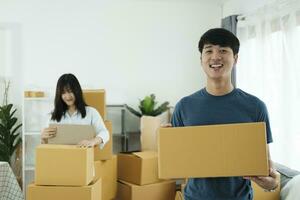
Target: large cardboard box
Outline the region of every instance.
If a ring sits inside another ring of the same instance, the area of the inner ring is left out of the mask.
[[[158,163],[157,152],[147,151],[143,152],[127,153],[124,153],[118,154],[118,179],[124,181],[132,183],[139,185],[143,185],[158,182],[160,181],[158,177]]]
[[[93,148],[81,148],[74,145],[55,145],[45,144],[39,145],[36,149],[36,157],[35,180],[35,185],[54,185],[77,186],[84,186],[89,184],[93,180],[94,174],[94,153]]]
[[[95,164],[95,178],[96,180],[100,178],[102,179],[102,200],[110,200],[116,197],[117,187],[117,157],[118,156],[114,155],[111,160],[101,161],[96,161]]]
[[[145,185],[141,186],[122,181],[118,181],[118,187],[117,200],[174,200],[175,196],[175,189],[176,185],[175,181],[165,181],[157,183]]]
[[[103,89],[97,89],[93,90],[83,90],[83,96],[85,100],[86,103],[90,106],[95,108],[100,114],[103,120],[107,119],[106,118],[106,99],[105,90]]]
[[[112,158],[113,154],[113,144],[112,127],[112,122],[108,120],[105,120],[104,123],[109,133],[109,140],[101,150],[99,146],[94,147],[94,159],[95,161],[104,160],[108,160]]]
[[[254,182],[252,180],[251,184],[253,189],[254,197],[253,195],[253,200],[280,200],[280,185],[278,186],[274,192],[265,192],[264,189],[263,189]],[[280,181],[279,182],[280,184]]]
[[[26,200],[101,200],[101,179],[100,179],[95,182],[92,182],[90,185],[86,186],[39,186],[34,184],[30,184],[27,189],[26,198]]]
[[[168,128],[160,128],[159,137],[158,136],[159,178],[178,178],[201,177],[219,177],[242,176],[269,176],[268,158],[266,140],[266,136],[265,123],[259,123],[249,123],[231,124],[217,125],[199,126]]]

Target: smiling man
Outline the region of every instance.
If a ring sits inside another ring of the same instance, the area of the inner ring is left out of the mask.
[[[204,33],[200,39],[198,46],[200,53],[201,64],[207,78],[206,87],[189,96],[182,98],[176,105],[172,119],[172,126],[189,126],[236,123],[257,122],[266,122],[267,131],[267,143],[272,142],[272,137],[266,105],[261,100],[254,96],[234,87],[231,81],[232,68],[236,63],[238,58],[239,44],[238,38],[230,32],[221,28],[211,29]],[[253,194],[250,179],[254,181],[263,188],[268,191],[274,190],[278,185],[278,181],[279,173],[273,168],[271,160],[269,160],[270,166],[270,175],[267,177],[230,177],[208,178],[194,178],[189,180],[185,188],[185,200],[253,200]]]

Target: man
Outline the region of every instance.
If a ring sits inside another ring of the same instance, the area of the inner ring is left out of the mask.
[[[200,58],[202,66],[207,78],[206,87],[189,96],[182,98],[177,104],[174,111],[171,122],[173,127],[184,126],[222,124],[252,122],[265,122],[267,130],[267,143],[272,142],[272,138],[266,105],[260,99],[241,90],[235,88],[231,82],[232,67],[236,64],[238,58],[239,44],[238,38],[230,32],[224,29],[218,28],[207,30],[201,38],[198,45],[199,50],[201,54]],[[185,189],[185,200],[251,200],[253,196],[250,179],[254,181],[263,188],[270,191],[274,189],[278,186],[278,179],[279,173],[273,169],[271,160],[269,160],[270,168],[270,175],[267,177],[231,177],[209,178],[197,178],[189,179]]]

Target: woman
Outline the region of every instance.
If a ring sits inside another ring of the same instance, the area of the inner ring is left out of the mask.
[[[82,147],[92,147],[98,145],[102,148],[106,143],[109,139],[109,134],[100,115],[97,110],[91,107],[86,104],[83,98],[82,90],[78,80],[73,74],[63,74],[59,79],[57,83],[56,90],[54,105],[54,110],[51,114],[51,118],[48,124],[73,124],[92,125],[95,129],[96,133],[96,137],[94,139],[81,141],[78,145]],[[56,128],[51,128],[49,127],[42,130],[41,137],[41,143],[48,143],[48,139],[56,136]]]

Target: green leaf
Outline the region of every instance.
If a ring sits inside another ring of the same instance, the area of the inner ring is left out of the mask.
[[[169,109],[169,102],[165,102],[162,104],[157,108],[156,109],[157,103],[155,100],[155,98],[156,98],[154,94],[150,94],[149,96],[145,96],[143,100],[139,100],[139,104],[138,106],[141,112],[140,114],[138,111],[137,111],[126,105],[126,106],[130,112],[131,112],[137,116],[140,117],[143,115],[151,116],[155,116],[159,115]]]
[[[142,115],[142,114],[131,107],[126,104],[125,105],[125,106],[130,112],[138,117],[141,117]]]

